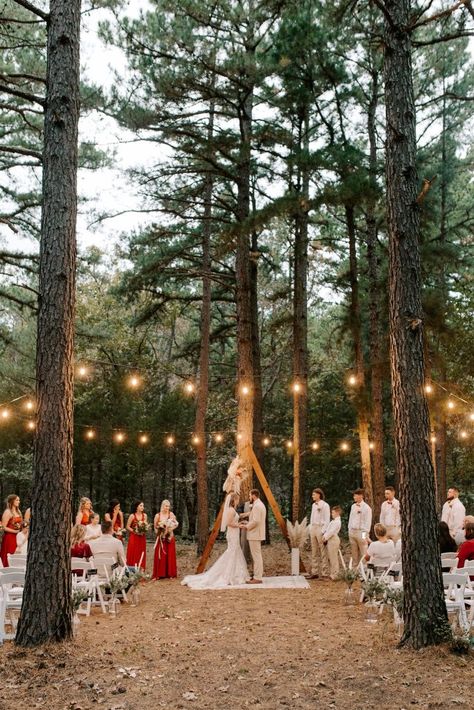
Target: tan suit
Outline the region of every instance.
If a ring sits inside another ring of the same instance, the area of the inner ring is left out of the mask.
[[[253,504],[249,517],[247,528],[247,539],[252,557],[253,561],[254,575],[254,579],[258,580],[262,580],[263,576],[263,562],[261,550],[261,542],[265,540],[266,536],[265,532],[266,512],[265,506],[260,499],[256,499]]]

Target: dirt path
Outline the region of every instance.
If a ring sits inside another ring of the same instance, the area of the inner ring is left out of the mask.
[[[28,651],[17,649],[9,642],[0,647],[0,707],[90,710],[98,706],[108,710],[194,709],[277,708],[384,708],[382,709],[471,707],[474,672],[474,664],[441,648],[417,653],[396,650],[393,625],[389,617],[374,625],[366,624],[362,606],[348,607],[342,606],[343,584],[314,581],[310,590],[191,591],[173,580],[143,584],[141,604],[135,608],[123,605],[117,619],[112,620],[95,608],[90,618],[82,617],[77,643]],[[265,549],[266,574],[288,573],[288,555],[282,543]],[[193,548],[181,546],[179,552],[180,573],[192,572],[195,561]]]

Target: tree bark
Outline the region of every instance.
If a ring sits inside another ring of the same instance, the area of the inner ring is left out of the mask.
[[[366,220],[367,234],[368,283],[369,301],[369,351],[371,375],[371,412],[372,440],[374,447],[372,453],[372,477],[374,504],[374,518],[378,519],[384,496],[385,485],[384,464],[383,396],[383,377],[382,354],[380,326],[380,304],[379,262],[377,242],[376,202],[377,186],[377,152],[376,129],[376,112],[378,103],[379,85],[379,72],[376,64],[377,60],[375,49],[371,49],[371,92],[367,118],[367,123],[369,146],[369,176],[371,187],[370,195],[367,204]]]
[[[197,459],[196,464],[197,504],[197,554],[201,555],[206,545],[209,533],[209,518],[207,464],[206,452],[207,448],[206,419],[209,390],[209,369],[211,313],[211,255],[210,251],[212,208],[213,180],[212,173],[208,172],[205,179],[204,194],[204,210],[202,230],[202,296],[200,329],[201,335],[200,355],[195,424],[195,431],[198,441],[196,448]],[[212,99],[209,107],[208,138],[208,145],[211,146],[213,137],[214,127],[215,103]]]
[[[404,573],[404,634],[400,644],[419,648],[438,643],[447,638],[449,630],[443,592],[433,470],[430,455],[428,410],[423,388],[424,382],[423,318],[421,298],[421,271],[419,245],[420,231],[419,208],[417,204],[418,182],[416,167],[416,121],[412,74],[410,24],[411,0],[386,0],[384,70],[387,134],[386,143],[386,173],[389,243],[389,298],[390,352],[396,459],[400,478],[400,496],[402,512],[402,561]]]
[[[81,0],[51,0],[47,44],[47,88],[44,129],[43,172],[43,200],[41,233],[36,367],[37,387],[37,425],[35,445],[31,524],[28,561],[22,610],[15,642],[22,646],[32,646],[51,641],[59,641],[72,636],[72,616],[70,548],[73,436],[73,352],[75,299],[78,125],[79,113],[80,21]]]
[[[373,486],[372,482],[369,433],[369,422],[364,359],[363,355],[359,293],[355,220],[353,205],[347,203],[345,207],[347,230],[348,228],[351,297],[350,308],[350,327],[352,332],[357,382],[354,398],[357,414],[361,461],[362,486],[365,493],[365,500],[373,510],[374,505]]]

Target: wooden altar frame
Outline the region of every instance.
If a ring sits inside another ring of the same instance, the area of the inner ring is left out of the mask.
[[[262,489],[282,532],[290,550],[291,548],[287,530],[286,522],[282,515],[277,502],[274,497],[265,475],[252,447],[248,446],[242,453],[242,457],[250,462]],[[221,521],[225,502],[224,498],[210,534],[205,548],[197,566],[196,573],[199,574],[203,572],[220,530]],[[300,557],[300,572],[305,572],[305,567]]]

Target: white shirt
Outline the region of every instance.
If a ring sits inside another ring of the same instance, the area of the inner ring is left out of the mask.
[[[323,535],[323,540],[327,541],[332,537],[338,535],[341,528],[341,520],[340,516],[338,516],[331,520]]]
[[[325,501],[321,500],[318,502],[313,502],[312,507],[310,522],[310,526],[317,525],[321,526],[322,530],[326,529],[330,522],[330,505]]]
[[[86,526],[86,530],[85,539],[86,541],[99,538],[102,534],[101,526],[100,524],[94,525],[95,524],[90,524]]]
[[[363,500],[360,504],[356,503],[352,504],[348,525],[349,531],[362,531],[368,533],[370,532],[372,517],[372,510],[368,504]]]
[[[393,527],[400,528],[401,524],[400,517],[400,502],[395,498],[391,501],[386,500],[382,503],[380,517],[380,523],[387,527]]]
[[[119,565],[126,566],[126,561],[124,547],[121,541],[109,534],[103,535],[100,538],[90,541],[90,546],[93,556],[100,555],[104,556],[108,555],[114,558]]]
[[[401,538],[399,538],[396,543],[395,546],[395,562],[397,562],[401,561],[401,551],[402,545]]]
[[[367,552],[370,556],[370,563],[377,567],[389,567],[395,556],[395,546],[392,540],[388,539],[385,543],[378,540],[371,543],[368,548]]]
[[[453,500],[445,502],[443,506],[441,520],[447,523],[451,536],[454,538],[459,530],[462,530],[464,519],[466,514],[465,507],[462,503],[459,498],[454,498]]]

